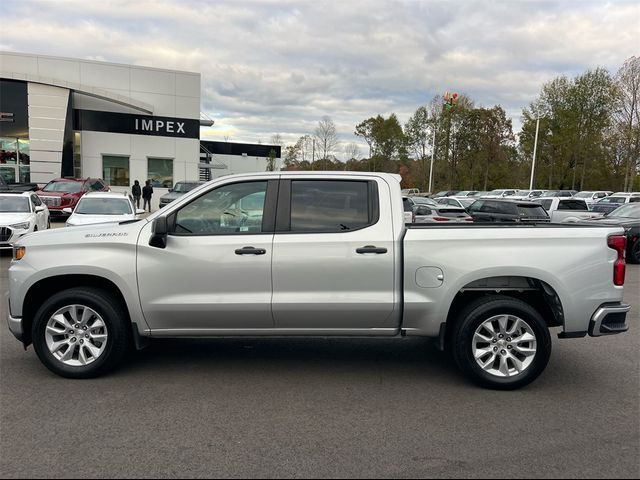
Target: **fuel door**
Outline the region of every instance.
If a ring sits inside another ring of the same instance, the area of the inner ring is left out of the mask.
[[[444,272],[440,268],[436,267],[422,267],[416,270],[416,283],[419,287],[426,288],[437,288],[443,285],[444,281]]]

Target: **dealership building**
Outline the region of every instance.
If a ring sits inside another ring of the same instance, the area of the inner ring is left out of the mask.
[[[0,175],[11,182],[32,182],[43,184],[58,177],[101,177],[116,191],[128,191],[135,180],[151,179],[156,190],[154,197],[156,206],[159,196],[180,180],[212,179],[224,175],[266,170],[269,156],[276,156],[275,167],[279,169],[281,153],[280,146],[242,144],[222,142],[200,142],[200,128],[211,126],[211,121],[201,119],[201,75],[197,73],[38,55],[0,52]]]

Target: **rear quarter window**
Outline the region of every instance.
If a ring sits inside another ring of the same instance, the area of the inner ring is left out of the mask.
[[[548,216],[544,208],[540,205],[518,205],[518,215],[525,217],[540,217],[544,218],[548,217]]]

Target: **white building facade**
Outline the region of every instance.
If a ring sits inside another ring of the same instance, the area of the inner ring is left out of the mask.
[[[116,191],[128,191],[135,180],[152,180],[155,189],[154,202],[179,180],[196,180],[200,175],[200,74],[102,62],[6,52],[0,52],[0,173],[10,182],[33,182],[42,184],[59,177],[101,177]]]
[[[136,179],[143,185],[146,180],[151,180],[154,187],[153,207],[157,209],[159,197],[168,191],[178,181],[208,180],[235,173],[263,172],[271,167],[278,171],[281,166],[281,146],[200,141],[200,126],[210,126],[212,122],[200,121],[201,89],[201,75],[197,73],[11,52],[0,52],[0,174],[9,182],[33,182],[42,185],[59,177],[102,178],[116,191],[129,191]]]

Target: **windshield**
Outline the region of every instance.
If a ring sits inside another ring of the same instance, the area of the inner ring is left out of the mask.
[[[606,216],[610,217],[629,218],[640,219],[640,205],[629,204],[620,207],[615,210]]]
[[[574,196],[577,198],[588,198],[592,197],[593,193],[594,192],[580,192]]]
[[[30,213],[30,207],[28,198],[20,197],[2,196],[0,199],[0,213]]]
[[[131,214],[132,212],[130,203],[127,199],[105,198],[83,198],[79,203],[74,212],[78,214],[99,215],[118,215]]]
[[[43,189],[43,191],[48,192],[80,193],[81,192],[83,183],[77,182],[64,182],[62,181],[58,182],[54,181],[47,184]]]
[[[179,182],[175,184],[174,192],[179,193],[186,193],[192,190],[198,186],[198,183],[193,183]]]

